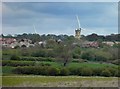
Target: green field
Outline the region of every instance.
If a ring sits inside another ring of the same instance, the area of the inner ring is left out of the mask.
[[[116,77],[89,77],[73,76],[62,76],[64,77],[59,76],[55,77],[57,76],[31,76],[27,75],[29,76],[3,76],[2,79],[2,85],[4,86],[8,86],[17,87],[15,86],[21,87],[19,86],[26,87],[49,87],[47,86],[52,87],[57,87],[66,86],[66,87],[70,86],[73,87],[71,86],[78,87],[117,87],[118,85],[118,78]]]

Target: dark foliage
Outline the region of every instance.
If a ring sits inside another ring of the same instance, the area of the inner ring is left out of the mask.
[[[105,67],[107,68],[100,68],[102,69],[94,68],[83,67],[79,68],[66,68],[68,67],[64,68],[66,67],[57,68],[49,66],[28,66],[20,67],[20,66],[18,67],[13,70],[13,73],[22,74],[29,74],[40,75],[55,76],[63,76],[72,75],[87,76],[102,76],[107,77],[114,76],[118,77],[119,75],[118,70],[115,69],[115,68],[111,70],[112,69]],[[114,69],[114,73],[113,71]]]

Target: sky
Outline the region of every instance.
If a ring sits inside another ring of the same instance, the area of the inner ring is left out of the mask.
[[[81,34],[86,35],[94,33],[101,35],[105,35],[114,34],[118,33],[118,3],[116,2],[3,2],[2,5],[2,33],[6,35],[8,34],[12,34],[12,35],[16,34],[31,33],[35,33],[35,31],[34,29],[36,29],[36,32],[41,35],[44,34],[52,34],[61,35],[59,34],[74,35],[75,33],[75,29],[78,28],[78,24],[77,22],[76,15],[78,15],[80,22],[80,23],[82,30]]]

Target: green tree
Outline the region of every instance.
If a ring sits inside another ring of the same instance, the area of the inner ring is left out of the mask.
[[[80,47],[75,47],[73,50],[73,58],[78,58],[76,59],[80,58],[81,52],[81,51]]]

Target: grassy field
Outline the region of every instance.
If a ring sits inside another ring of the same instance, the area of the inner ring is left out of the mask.
[[[116,77],[89,77],[73,76],[62,76],[64,77],[59,76],[55,77],[57,76],[34,76],[28,75],[30,76],[3,76],[2,79],[2,85],[4,86],[21,87],[19,86],[26,87],[63,87],[61,86],[66,87],[71,87],[69,86],[74,87],[72,86],[77,87],[118,87],[118,78]]]

